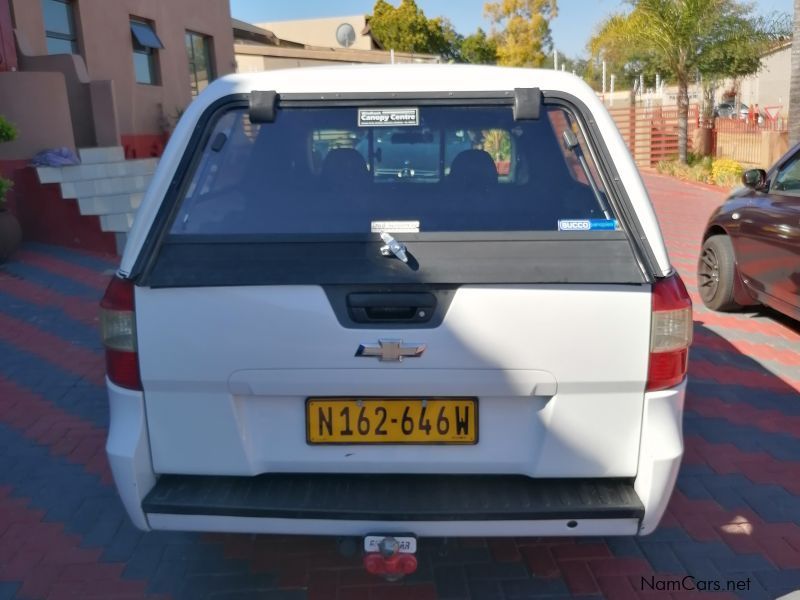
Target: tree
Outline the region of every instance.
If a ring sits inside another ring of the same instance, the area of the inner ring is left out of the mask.
[[[496,41],[498,63],[504,65],[526,67],[537,67],[542,65],[552,46],[550,22],[557,14],[557,0],[499,0],[484,4],[484,13],[499,30],[493,28],[493,37]]]
[[[496,63],[497,53],[496,43],[480,28],[472,35],[465,37],[458,33],[448,19],[443,17],[428,18],[413,0],[402,0],[397,8],[385,0],[377,0],[369,20],[370,28],[376,40],[385,48],[406,52],[437,54],[447,61],[483,64]]]
[[[497,44],[495,40],[487,36],[483,29],[479,28],[475,33],[466,37],[461,40],[459,58],[461,62],[477,64],[494,64],[497,60]]]
[[[588,45],[589,50],[594,59],[590,61],[587,69],[586,78],[598,88],[602,85],[602,61],[606,62],[607,74],[615,74],[618,89],[633,89],[641,75],[648,84],[655,83],[656,74],[665,74],[669,70],[644,43],[632,43],[628,31],[631,26],[628,15],[619,14],[612,16],[602,23]]]
[[[589,61],[584,58],[579,57],[573,58],[559,53],[558,60],[558,70],[564,69],[563,70],[569,73],[575,72],[575,74],[582,77],[586,75],[590,68]],[[555,58],[553,53],[551,52],[541,66],[542,68],[549,69],[555,68]]]
[[[678,88],[678,138],[679,162],[687,162],[688,136],[689,83],[699,75],[706,79],[741,76],[758,71],[763,53],[786,32],[779,18],[768,19],[751,16],[751,7],[734,0],[629,0],[633,7],[629,13],[614,15],[602,24],[598,32],[590,42],[590,48],[596,55],[605,56],[622,66],[623,71],[655,69],[673,78]]]
[[[373,13],[369,19],[369,23],[372,34],[384,48],[405,52],[437,54],[447,59],[454,59],[460,42],[460,38],[448,20],[440,17],[428,19],[414,0],[402,0],[399,6],[395,7],[385,0],[377,0],[373,9]]]
[[[716,88],[726,79],[733,79],[735,89],[742,78],[757,72],[761,68],[762,56],[773,47],[775,43],[790,32],[790,26],[786,15],[774,15],[769,18],[749,16],[750,6],[733,3],[720,17],[720,29],[739,33],[708,47],[708,51],[699,59],[697,69],[701,77],[704,99],[704,119],[711,119]]]
[[[789,109],[789,136],[790,146],[800,142],[800,0],[795,0],[794,4],[793,27],[793,41],[791,53],[791,79]]]

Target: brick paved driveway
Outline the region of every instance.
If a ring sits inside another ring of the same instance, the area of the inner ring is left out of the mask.
[[[552,540],[523,539],[424,541],[420,571],[403,585],[388,585],[363,573],[357,558],[340,558],[331,539],[161,533],[140,534],[127,521],[112,486],[103,450],[108,413],[104,396],[101,349],[97,341],[96,306],[113,260],[31,243],[0,271],[0,598],[101,599],[156,597],[186,599],[391,599],[568,597],[574,595],[614,598],[649,598],[690,597],[693,593],[641,592],[641,576],[678,577],[689,574],[703,580],[749,579],[750,591],[745,597],[774,598],[800,586],[800,326],[770,313],[715,314],[700,307],[693,272],[702,228],[710,211],[723,197],[717,191],[656,176],[646,177],[669,243],[671,257],[695,297],[695,333],[685,425],[686,455],[676,491],[660,529],[650,537]]]

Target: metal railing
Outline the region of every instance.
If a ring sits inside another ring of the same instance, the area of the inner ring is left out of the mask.
[[[774,153],[774,147],[780,144],[776,138],[784,135],[788,128],[786,119],[778,116],[780,110],[764,111],[761,115],[753,114],[745,118],[717,118],[703,122],[699,105],[690,105],[688,119],[688,151],[709,152],[714,158],[730,158],[746,166],[770,164]],[[639,166],[653,167],[661,161],[675,160],[678,156],[678,110],[676,105],[668,106],[634,106],[623,108],[613,108],[609,111],[633,157]],[[694,146],[699,139],[699,148]]]
[[[609,111],[637,164],[644,166],[653,166],[664,160],[675,160],[678,155],[678,110],[676,106],[631,107],[612,110]],[[688,143],[689,151],[693,150],[694,135],[699,125],[699,107],[693,104],[689,109],[688,132]]]
[[[787,131],[787,122],[783,119],[772,119],[755,117],[746,119],[715,118],[712,133],[712,152],[715,157],[722,158],[729,158],[746,165],[763,165],[769,162],[765,156],[765,132],[772,132],[780,133]]]

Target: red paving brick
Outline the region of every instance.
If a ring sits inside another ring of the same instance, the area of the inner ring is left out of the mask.
[[[48,448],[51,453],[57,456],[66,456],[70,461],[87,466],[87,472],[99,475],[107,482],[112,481],[104,451],[106,434],[105,430],[96,427],[55,406],[33,393],[21,388],[12,382],[0,376],[0,414],[5,425],[16,428],[22,432],[24,436]],[[90,463],[88,459],[97,459]]]
[[[104,356],[97,352],[83,348],[75,344],[44,331],[33,325],[23,322],[0,313],[0,339],[22,349],[38,355],[55,366],[60,367],[99,385],[104,385]]]
[[[81,266],[67,260],[61,260],[48,255],[28,250],[23,248],[15,255],[15,259],[51,272],[95,288],[100,291],[104,291],[109,281],[110,276],[106,274]]]
[[[559,564],[561,573],[570,591],[574,595],[581,595],[596,594],[600,592],[594,576],[588,564],[584,561],[565,561]]]
[[[730,337],[722,338],[700,331],[694,331],[693,347],[700,347],[719,352],[730,352],[731,348],[742,354],[757,360],[765,360],[791,367],[800,367],[800,355],[787,349],[780,349],[768,344],[735,339]]]
[[[513,539],[498,539],[489,541],[489,546],[493,559],[498,562],[514,562],[522,560],[519,549]]]
[[[560,569],[553,556],[553,549],[546,544],[534,546],[521,546],[521,552],[533,576],[544,578],[550,578],[557,577],[560,573]]]
[[[739,449],[732,443],[724,444],[710,443],[698,436],[690,435],[685,438],[686,449],[684,462],[688,464],[706,464],[719,474],[728,474],[741,473],[755,483],[781,485],[793,494],[800,495],[800,461],[787,461],[779,460],[771,456],[766,452],[746,452]]]
[[[0,562],[0,581],[21,582],[20,597],[40,598],[64,597],[68,596],[85,597],[89,594],[104,593],[107,597],[121,593],[141,598],[146,597],[146,583],[141,581],[128,581],[120,578],[124,565],[118,564],[106,564],[98,562],[101,550],[79,548],[80,539],[76,536],[65,533],[61,524],[41,521],[41,512],[21,507],[19,501],[10,501],[17,508],[9,515],[4,515],[8,499],[0,496],[3,508],[0,512],[0,519],[11,519],[12,523],[24,525],[24,531],[12,526],[6,527],[0,538],[0,547],[5,548],[12,546],[15,550],[13,557]]]
[[[800,438],[800,416],[789,416],[775,409],[760,409],[744,403],[728,403],[718,398],[700,396],[696,394],[692,394],[687,404],[692,411],[703,416],[711,418],[721,418],[733,423],[755,427],[770,433],[782,433]]]
[[[746,369],[718,364],[698,359],[690,360],[689,371],[690,377],[695,377],[700,380],[712,380],[721,384],[732,385],[759,390],[773,391],[780,393],[789,393],[800,392],[800,380],[786,377],[779,377],[772,373],[768,373],[758,369]]]
[[[93,328],[98,326],[98,306],[94,303],[66,295],[60,294],[52,289],[27,280],[15,278],[5,278],[0,277],[0,293],[8,294],[17,299],[33,305],[45,308],[56,308],[63,311],[67,316]]]

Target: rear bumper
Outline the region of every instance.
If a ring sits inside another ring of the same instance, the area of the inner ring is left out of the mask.
[[[686,378],[680,385],[674,388],[645,394],[638,472],[634,484],[634,489],[645,507],[645,515],[640,524],[639,535],[646,535],[654,531],[665,512],[674,488],[683,455],[683,442],[682,427],[686,385]]]
[[[636,535],[640,519],[582,519],[577,528],[570,528],[564,520],[439,521],[389,521],[261,518],[200,515],[178,515],[152,514],[147,516],[153,530],[160,530],[260,534],[354,536],[361,537],[374,534],[393,535],[413,534],[418,537],[534,537],[603,536]]]
[[[151,529],[142,508],[142,500],[155,485],[157,479],[153,471],[144,405],[143,393],[118,387],[106,379],[110,410],[110,423],[106,449],[110,466],[117,489],[123,504],[134,525],[139,529],[146,530]]]
[[[548,492],[544,481],[514,478],[510,488],[484,484],[482,489],[489,491],[481,508],[456,510],[449,515],[406,510],[401,521],[379,511],[355,515],[351,512],[293,512],[245,510],[213,500],[210,495],[213,486],[204,491],[187,488],[182,484],[222,478],[184,478],[178,487],[191,490],[187,496],[169,499],[162,493],[169,488],[168,482],[176,483],[176,476],[163,476],[157,488],[158,478],[153,471],[146,422],[143,394],[108,384],[111,414],[107,451],[116,486],[132,522],[140,529],[150,529],[292,534],[340,535],[365,535],[372,532],[391,533],[412,532],[420,536],[500,536],[643,535],[653,532],[664,513],[676,480],[683,452],[681,425],[686,382],[678,387],[645,395],[638,474],[634,480],[586,480],[582,484],[574,480],[554,480]],[[394,494],[371,504],[403,503],[399,487]],[[503,503],[507,510],[486,510],[487,503]],[[557,490],[561,500],[553,504],[547,495]],[[320,496],[318,506],[330,506],[331,500]],[[436,491],[432,488],[422,497],[433,498]],[[258,478],[240,478],[244,482]]]
[[[465,528],[473,535],[482,532],[491,535],[524,531],[530,535],[557,535],[635,532],[644,510],[630,479],[534,479],[522,476],[470,475],[416,475],[274,474],[255,477],[224,477],[163,475],[142,504],[151,524],[190,523],[201,528],[234,528],[246,531],[251,527],[266,531],[278,527],[287,532],[296,531],[299,522],[307,533],[320,533],[315,524],[332,533],[365,535],[371,532],[412,532],[418,535],[465,535],[457,532]]]

